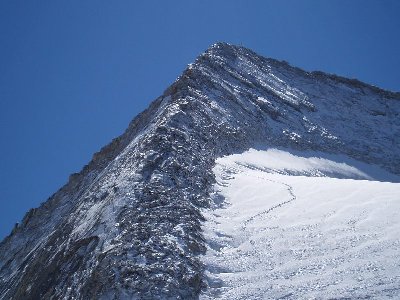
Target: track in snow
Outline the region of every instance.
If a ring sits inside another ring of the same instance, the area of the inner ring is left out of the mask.
[[[257,177],[253,178],[256,178],[283,185],[286,186],[288,191],[290,195],[289,199],[277,204],[262,211],[251,217],[245,221],[244,222],[244,227],[245,227],[251,222],[260,217],[262,217],[276,209],[281,207],[293,201],[297,198],[295,194],[294,195],[293,187],[286,183],[273,180],[258,176]]]

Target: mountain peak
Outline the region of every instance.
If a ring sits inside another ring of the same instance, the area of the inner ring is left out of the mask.
[[[30,211],[23,220],[0,245],[0,293],[4,299],[47,298],[158,298],[195,299],[206,286],[204,267],[200,259],[206,248],[201,225],[203,221],[202,211],[212,205],[215,179],[212,169],[217,158],[229,154],[243,152],[251,148],[285,147],[298,150],[305,149],[343,155],[368,163],[378,165],[395,174],[400,174],[400,140],[400,102],[393,99],[393,95],[355,82],[317,73],[309,73],[275,60],[264,58],[245,48],[218,42],[197,58],[172,85],[143,112],[132,121],[125,133],[103,148],[81,172],[73,175],[68,183],[38,208]]]
[[[221,64],[229,62],[234,64],[236,60],[245,60],[249,59],[255,61],[256,65],[272,65],[290,70],[293,72],[297,72],[305,76],[309,76],[323,81],[332,80],[352,86],[359,86],[363,88],[371,89],[378,93],[384,94],[387,97],[400,100],[400,92],[396,91],[389,91],[353,78],[348,78],[338,75],[317,70],[313,71],[306,71],[298,67],[293,66],[284,60],[278,60],[274,58],[261,56],[250,49],[245,47],[224,42],[218,42],[213,44],[202,54],[195,61],[199,63],[204,62],[205,59],[214,61]]]

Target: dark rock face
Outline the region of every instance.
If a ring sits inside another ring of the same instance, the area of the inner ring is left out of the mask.
[[[369,86],[360,82],[318,72],[308,73],[284,63],[261,57],[245,48],[220,43],[213,46],[188,67],[183,75],[130,124],[126,132],[94,155],[93,160],[78,174],[71,176],[68,183],[38,208],[29,211],[21,223],[0,245],[0,299],[195,299],[206,286],[199,257],[205,250],[201,227],[203,219],[201,211],[209,206],[214,179],[212,169],[216,157],[244,151],[251,147],[281,146],[346,154],[359,160],[380,165],[393,173],[400,174],[400,139],[400,95]]]

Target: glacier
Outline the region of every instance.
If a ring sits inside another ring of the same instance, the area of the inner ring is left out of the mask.
[[[399,295],[400,238],[400,178],[373,166],[357,163],[363,167],[363,172],[348,162],[358,163],[343,157],[331,156],[331,160],[326,159],[322,153],[296,152],[271,148],[265,151],[252,149],[241,154],[230,155],[217,159],[214,171],[217,180],[213,197],[215,201],[213,209],[203,211],[207,221],[203,224],[208,247],[203,259],[210,288],[200,299],[365,299],[393,299]]]

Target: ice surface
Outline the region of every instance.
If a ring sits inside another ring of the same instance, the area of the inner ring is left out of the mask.
[[[341,156],[317,157],[322,153],[305,153],[271,149],[266,151],[251,150],[241,154],[231,155],[218,159],[214,170],[217,180],[215,187],[215,208],[205,212],[207,220],[204,226],[208,249],[203,259],[207,269],[209,288],[200,299],[322,299],[365,298],[369,297],[382,299],[400,296],[400,256],[400,183],[380,182],[376,179],[398,181],[398,177],[374,167],[359,163]]]

